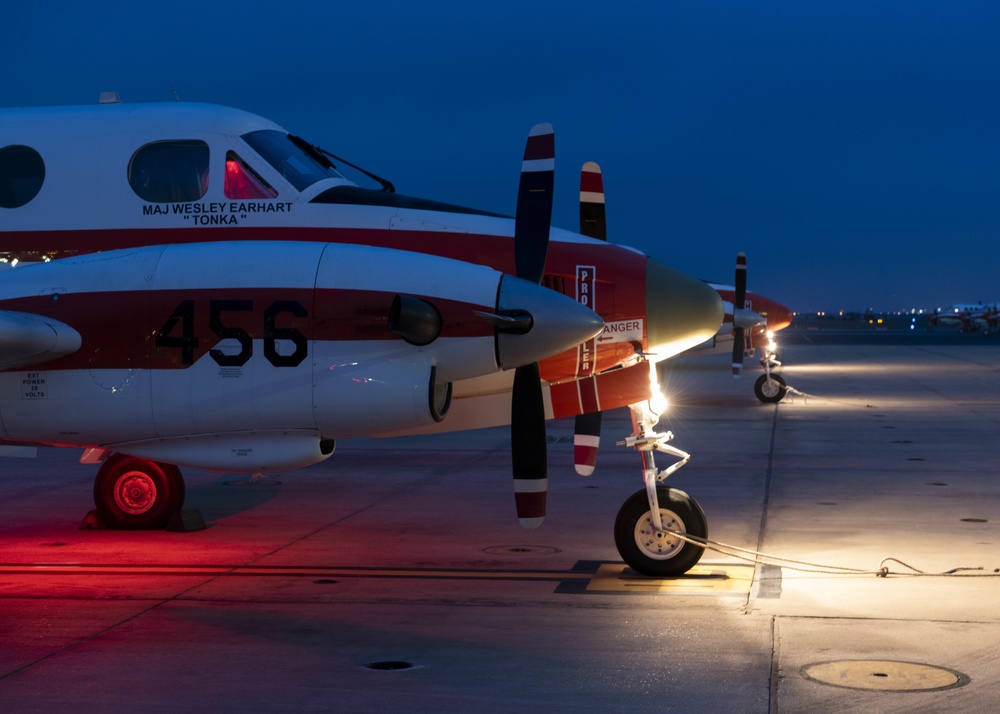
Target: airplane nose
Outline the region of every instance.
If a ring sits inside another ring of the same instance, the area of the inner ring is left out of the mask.
[[[790,309],[777,303],[768,315],[767,322],[769,330],[776,332],[790,326],[794,315]]]
[[[648,351],[654,361],[659,361],[695,346],[712,338],[721,326],[724,316],[723,303],[716,290],[700,280],[688,276],[652,259],[647,259],[646,276],[647,324]]]

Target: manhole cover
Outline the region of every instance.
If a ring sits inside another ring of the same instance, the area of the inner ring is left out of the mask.
[[[942,690],[957,687],[968,683],[969,678],[959,672],[936,666],[906,662],[875,660],[843,660],[837,661],[816,663],[803,667],[802,672],[805,677],[818,683],[845,688],[896,692]]]
[[[555,554],[561,552],[559,548],[534,545],[509,545],[507,546],[498,546],[485,548],[482,552],[495,555],[522,554]]]

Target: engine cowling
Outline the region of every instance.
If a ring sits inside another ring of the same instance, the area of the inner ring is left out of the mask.
[[[79,334],[79,349],[0,374],[0,411],[4,436],[18,441],[105,448],[163,461],[218,470],[246,471],[297,467],[326,457],[328,440],[422,426],[447,418],[451,382],[498,372],[496,334],[492,323],[477,315],[497,311],[502,274],[490,268],[423,254],[354,245],[255,241],[161,246],[83,256],[9,270],[0,283],[0,311],[20,311]],[[574,327],[556,340],[534,338],[523,359],[542,359],[598,332],[601,320],[570,299],[538,286],[521,292],[525,309]],[[404,307],[391,324],[394,304]],[[26,397],[29,383],[35,386],[35,398]]]

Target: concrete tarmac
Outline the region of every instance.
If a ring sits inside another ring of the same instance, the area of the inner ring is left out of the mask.
[[[642,485],[638,456],[613,442],[631,432],[625,411],[606,414],[597,474],[584,479],[572,471],[572,420],[549,423],[550,513],[541,529],[524,531],[514,516],[506,429],[406,439],[343,441],[325,464],[262,479],[187,470],[187,508],[199,509],[209,528],[189,533],[78,530],[90,502],[95,467],[79,465],[77,452],[41,449],[36,458],[0,457],[0,711],[547,712],[894,712],[991,711],[1000,699],[1000,482],[996,460],[1000,428],[1000,342],[981,338],[815,339],[790,332],[783,376],[797,391],[777,406],[758,403],[751,390],[759,369],[750,364],[740,382],[729,377],[727,356],[680,359],[665,381],[673,405],[661,425],[676,433],[675,445],[694,454],[690,463],[667,480],[702,503],[713,540],[790,559],[760,564],[710,550],[691,574],[672,580],[641,579],[624,566],[613,544],[612,528],[619,505]]]

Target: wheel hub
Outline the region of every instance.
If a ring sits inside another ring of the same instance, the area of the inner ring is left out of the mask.
[[[679,553],[686,542],[666,531],[686,532],[684,524],[674,512],[660,508],[659,513],[664,530],[657,530],[652,521],[652,514],[648,511],[635,525],[635,543],[645,556],[658,560],[666,560]]]
[[[116,484],[114,494],[116,505],[124,511],[133,515],[137,515],[147,512],[152,506],[156,498],[156,484],[150,476],[140,471],[131,471],[122,475]]]
[[[770,379],[766,379],[761,386],[762,393],[767,397],[771,398],[777,396],[780,390],[780,386],[776,380]]]

